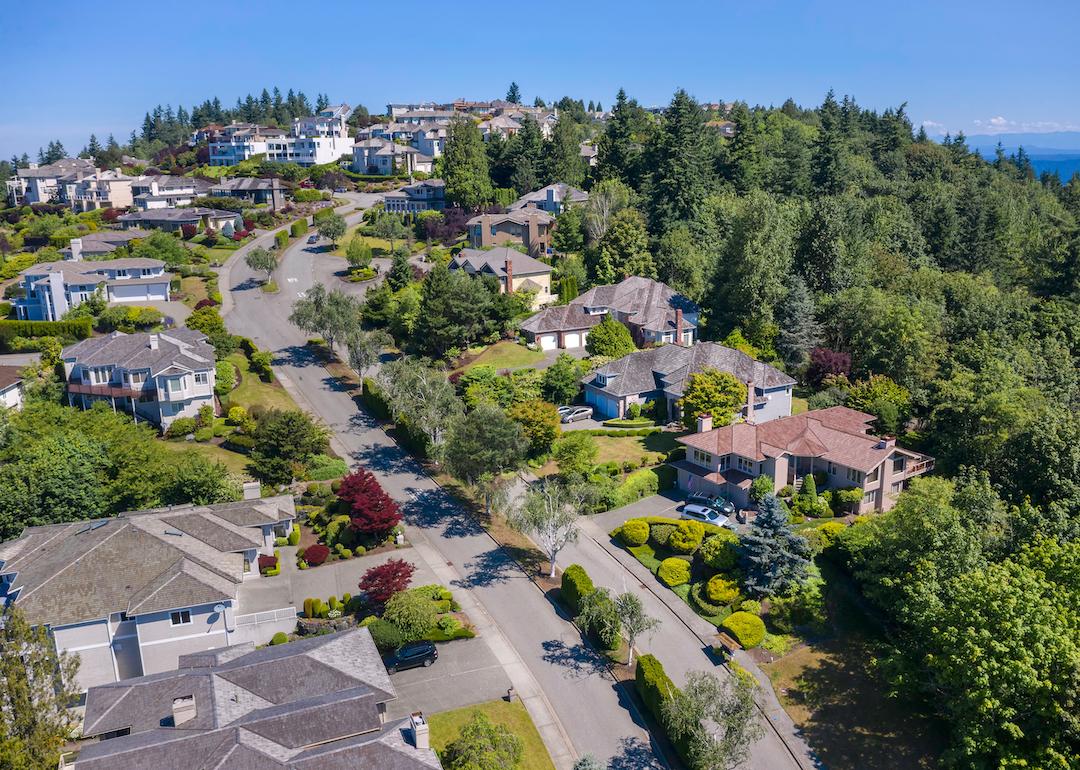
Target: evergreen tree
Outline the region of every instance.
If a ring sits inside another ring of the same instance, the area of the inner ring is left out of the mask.
[[[390,270],[387,275],[386,280],[388,285],[392,290],[397,291],[405,287],[412,281],[413,273],[408,254],[402,251],[395,251]]]
[[[597,143],[597,178],[619,180],[628,185],[637,187],[643,175],[642,160],[642,147],[650,128],[649,116],[636,100],[628,99],[624,90],[620,88],[613,110]]]
[[[506,96],[506,101],[515,104],[521,104],[521,94],[519,86],[516,82],[512,82],[509,87]]]
[[[564,254],[573,253],[579,253],[583,250],[585,234],[583,213],[580,205],[566,204],[556,219],[554,232],[552,236],[552,246],[556,251]]]
[[[652,172],[649,194],[650,225],[655,233],[662,233],[676,223],[696,220],[702,203],[715,186],[712,172],[715,150],[705,129],[704,110],[681,88],[675,94],[669,107],[665,110],[661,128],[650,151]]]
[[[835,99],[835,94],[831,89],[819,110],[821,124],[812,159],[812,181],[817,192],[824,194],[836,194],[845,190],[848,173],[847,144],[843,131],[841,110]]]
[[[817,321],[814,300],[804,280],[799,275],[793,275],[789,278],[787,297],[777,306],[777,318],[780,329],[777,341],[777,349],[786,365],[792,370],[802,367],[809,361],[809,351],[820,345],[822,338],[822,325]]]
[[[609,315],[604,315],[600,323],[593,327],[590,331],[586,341],[586,350],[591,355],[606,356],[612,358],[619,358],[635,351],[636,347],[628,329]]]
[[[522,129],[509,140],[507,150],[512,168],[510,182],[520,196],[540,187],[545,159],[545,144],[539,124],[531,117],[526,117],[522,122]]]
[[[445,194],[447,202],[474,211],[493,199],[493,191],[488,171],[488,160],[480,130],[475,122],[465,119],[457,119],[450,124],[443,157],[443,177],[446,183]]]
[[[810,565],[810,548],[807,540],[792,529],[788,515],[775,495],[769,493],[761,502],[758,513],[746,534],[741,536],[739,545],[740,565],[744,573],[746,589],[754,596],[770,596],[786,593],[799,586],[807,577]]]
[[[88,144],[85,151],[92,157],[96,158],[102,154],[102,148],[95,134],[91,134]]]
[[[546,147],[546,161],[547,171],[546,175],[548,183],[561,182],[578,187],[583,185],[586,175],[586,165],[580,150],[580,139],[577,125],[563,115],[557,121],[550,140]]]
[[[627,276],[634,275],[650,278],[656,278],[656,268],[648,248],[648,239],[644,218],[637,210],[628,208],[618,212],[611,219],[611,223],[599,244],[599,257],[595,271],[596,282],[607,284],[614,283]]]

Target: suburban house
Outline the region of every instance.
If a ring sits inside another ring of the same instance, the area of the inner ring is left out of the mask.
[[[165,429],[178,417],[196,417],[203,405],[214,406],[215,363],[214,350],[203,333],[187,329],[173,329],[162,333],[113,333],[106,336],[89,338],[64,348],[62,352],[68,404],[88,408],[95,400],[106,400],[115,408],[131,413],[137,422],[141,417]]]
[[[447,125],[455,118],[460,117],[454,110],[438,109],[420,108],[401,112],[392,116],[396,122],[419,124],[432,123]]]
[[[687,378],[708,368],[729,373],[748,387],[748,399],[741,412],[745,419],[761,423],[791,415],[792,391],[795,380],[772,366],[756,360],[743,352],[711,342],[700,342],[689,346],[666,344],[659,347],[634,352],[600,367],[582,379],[585,402],[593,406],[598,414],[608,419],[626,416],[628,407],[634,403],[656,402],[656,419],[679,420],[682,414],[677,402],[682,398]]]
[[[209,187],[207,194],[212,197],[226,197],[248,201],[255,204],[266,204],[272,209],[276,210],[282,208],[285,204],[285,191],[278,178],[245,178],[223,179]]]
[[[435,158],[440,157],[443,153],[447,136],[447,128],[445,124],[432,123],[419,125],[413,133],[411,143],[421,154]]]
[[[20,273],[24,296],[14,300],[17,315],[20,320],[58,321],[68,310],[81,304],[99,291],[106,301],[119,303],[132,302],[167,301],[172,274],[164,272],[165,262],[144,258],[120,258],[101,261],[83,261],[74,257],[79,246],[72,246],[73,259],[37,264],[25,269]]]
[[[585,142],[580,143],[580,156],[590,168],[595,167],[598,163],[598,151],[596,145]]]
[[[617,284],[594,287],[565,305],[548,307],[524,321],[520,328],[528,342],[538,345],[542,350],[579,348],[585,346],[589,330],[608,315],[628,327],[637,345],[655,344],[680,341],[684,345],[692,345],[697,338],[698,306],[661,282],[632,275]]]
[[[125,209],[133,206],[132,184],[134,178],[121,173],[119,169],[98,171],[82,177],[75,181],[68,192],[70,206],[75,210],[82,212],[100,209],[116,208]]]
[[[534,208],[558,216],[566,204],[582,204],[588,200],[588,193],[563,183],[554,183],[536,191],[526,194],[510,205],[508,210],[512,211],[529,208]]]
[[[258,125],[233,123],[214,133],[209,145],[211,165],[233,165],[258,155],[264,155],[268,162],[294,163],[304,166],[318,165],[335,162],[348,153],[352,145],[347,121],[353,110],[348,104],[327,106],[316,115],[295,119],[290,132]]]
[[[23,387],[22,366],[0,366],[0,407],[17,410],[22,408],[24,391]]]
[[[423,173],[431,173],[433,169],[433,156],[423,154],[414,147],[379,138],[372,138],[359,141],[352,145],[353,160],[351,166],[352,171],[360,174],[383,175]]]
[[[522,130],[522,126],[520,122],[506,115],[491,118],[480,123],[479,126],[484,141],[489,141],[492,137],[497,136],[507,139],[513,136]]]
[[[72,158],[64,158],[54,163],[40,166],[32,162],[28,168],[17,168],[14,177],[6,181],[8,206],[20,206],[38,203],[68,203],[67,188],[82,177],[96,173],[97,170],[92,159]]]
[[[212,183],[202,178],[164,175],[139,176],[132,180],[131,190],[135,205],[142,210],[169,208],[191,205],[197,197],[208,195]]]
[[[493,276],[499,281],[503,294],[524,290],[536,292],[533,304],[534,309],[552,300],[550,283],[552,267],[532,257],[507,247],[485,250],[464,248],[450,260],[449,270],[462,270],[471,276]]]
[[[71,239],[68,246],[60,250],[65,260],[79,261],[86,258],[104,257],[113,254],[118,249],[128,245],[133,241],[149,237],[152,233],[137,229],[128,230],[99,230],[85,233],[76,238]]]
[[[727,120],[712,120],[706,122],[706,126],[716,130],[722,136],[726,138],[734,138],[736,131],[736,126],[734,122]]]
[[[442,211],[445,206],[445,184],[443,180],[433,179],[423,181],[408,185],[396,191],[385,193],[384,198],[384,207],[387,212],[412,213],[429,210]]]
[[[482,214],[472,218],[466,222],[470,245],[474,249],[484,248],[512,243],[520,243],[534,256],[546,255],[550,247],[551,232],[555,217],[544,211],[533,208],[525,208],[501,214]]]
[[[934,458],[897,446],[893,437],[876,437],[869,432],[875,416],[839,406],[779,418],[765,423],[745,422],[714,428],[710,417],[703,415],[699,420],[698,432],[678,439],[686,448],[686,459],[674,463],[680,488],[687,491],[721,494],[739,507],[748,507],[750,483],[761,474],[772,479],[774,493],[789,485],[800,490],[804,477],[815,473],[826,478],[818,489],[860,488],[864,493],[856,513],[889,510],[912,478],[934,469]]]
[[[404,719],[386,720],[386,704],[397,696],[368,628],[356,628],[334,634],[310,637],[260,649],[249,643],[180,655],[176,671],[93,687],[87,692],[83,734],[100,740],[83,745],[76,756],[61,765],[61,770],[190,770],[215,768],[297,770],[367,768],[385,770],[438,770],[442,766],[431,748],[427,722],[420,711]]]
[[[243,221],[241,215],[236,212],[194,206],[185,208],[165,208],[141,210],[119,216],[117,220],[124,228],[145,227],[163,230],[169,232],[180,230],[185,225],[190,225],[202,230],[209,228],[220,231],[230,222],[235,230],[242,229]]]
[[[244,489],[253,499],[203,506],[179,506],[126,513],[113,517],[25,528],[19,538],[0,544],[0,603],[20,609],[30,624],[47,626],[57,650],[77,653],[81,660],[78,682],[81,689],[175,669],[182,655],[249,642],[265,644],[276,631],[295,629],[296,608],[284,606],[253,615],[242,615],[245,582],[262,583],[257,557],[273,555],[275,538],[291,532],[295,513],[292,495],[258,499],[258,487],[253,484]],[[252,600],[249,612],[265,609]],[[286,597],[274,597],[282,605],[289,605]]]

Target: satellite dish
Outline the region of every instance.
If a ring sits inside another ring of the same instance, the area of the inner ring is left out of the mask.
[[[220,614],[224,612],[226,608],[224,604],[218,604],[213,607],[213,612]]]

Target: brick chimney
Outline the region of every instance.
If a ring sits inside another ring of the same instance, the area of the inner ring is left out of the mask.
[[[747,380],[745,384],[747,388],[746,413],[745,421],[749,423],[754,423],[754,384],[753,380]]]
[[[509,294],[513,292],[513,268],[511,259],[507,258],[504,263],[504,269],[506,274],[505,285],[505,293]]]
[[[711,414],[706,412],[697,416],[697,432],[700,433],[707,432],[713,429],[713,419]]]
[[[675,344],[679,345],[683,345],[683,312],[681,308],[677,308],[675,312]]]

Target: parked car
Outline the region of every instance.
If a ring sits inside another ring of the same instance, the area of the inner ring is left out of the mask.
[[[338,187],[333,191],[336,193],[344,193],[348,190],[344,187]]]
[[[693,503],[689,503],[682,508],[681,513],[681,518],[695,520],[704,523],[712,524],[718,526],[726,526],[729,520],[729,518],[710,506]]]
[[[560,417],[560,418],[571,411],[577,407],[566,405],[557,407],[557,411]]]
[[[695,504],[711,508],[727,516],[733,516],[736,512],[736,508],[732,503],[717,495],[697,494],[691,494],[687,496],[686,504]]]
[[[309,237],[307,242],[310,244],[314,244],[318,242],[319,238],[319,236],[314,234]]]
[[[398,648],[386,658],[385,663],[388,673],[394,673],[399,671],[417,667],[429,667],[438,659],[438,653],[435,644],[429,641],[420,641],[406,644]]]
[[[582,406],[584,407],[574,407],[562,414],[561,423],[570,423],[582,420],[593,418],[593,407]]]

